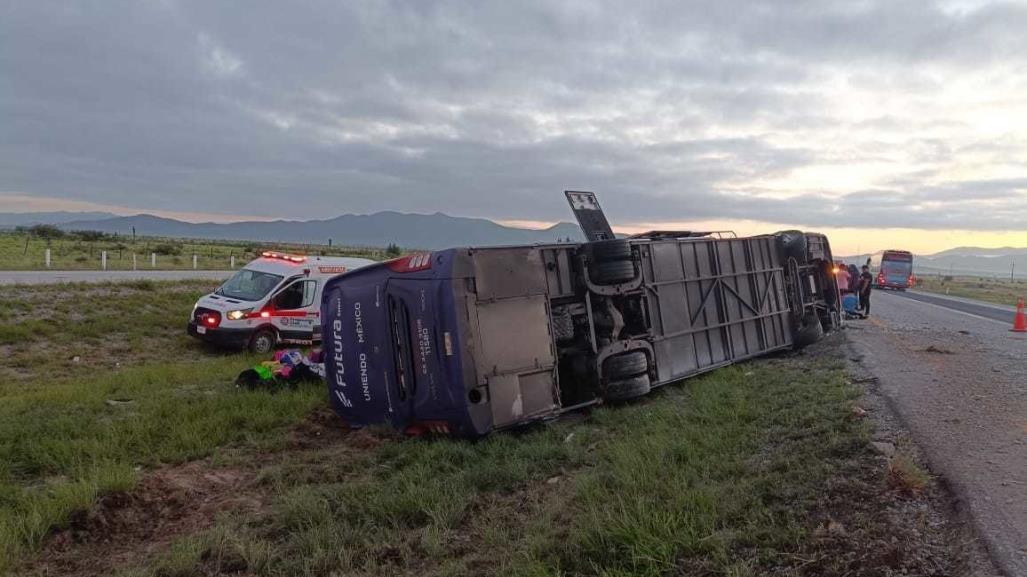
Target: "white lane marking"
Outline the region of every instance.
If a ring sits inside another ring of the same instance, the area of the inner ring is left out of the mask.
[[[952,308],[925,301],[912,298],[907,298],[907,300],[935,307],[946,311],[953,312],[967,316],[990,321],[993,322],[1004,325],[1009,324],[1005,321],[999,321],[999,320]]]

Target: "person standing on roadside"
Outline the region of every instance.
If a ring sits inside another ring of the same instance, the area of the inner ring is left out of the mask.
[[[872,284],[873,278],[867,265],[863,265],[859,280],[859,307],[862,312],[864,318],[868,317],[870,313],[870,296],[872,288]]]
[[[851,278],[847,267],[844,262],[839,262],[836,266],[836,279],[839,290],[842,294],[849,292],[851,289]]]

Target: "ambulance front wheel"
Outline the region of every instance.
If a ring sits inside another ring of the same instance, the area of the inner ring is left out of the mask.
[[[263,328],[256,331],[250,340],[248,348],[251,352],[261,354],[267,354],[273,351],[277,340],[275,330],[268,328]]]

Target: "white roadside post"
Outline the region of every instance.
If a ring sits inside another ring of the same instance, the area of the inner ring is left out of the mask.
[[[197,268],[197,256],[198,255],[194,254],[192,259],[193,269],[196,270]]]
[[[137,270],[137,256],[134,252],[132,256],[133,258],[133,270]]]
[[[105,271],[107,270],[107,251],[105,250],[101,252],[101,269]]]
[[[46,247],[45,252],[45,264],[46,268],[50,268],[51,266],[51,249]]]
[[[156,253],[154,252],[155,253],[151,253],[151,268],[156,268]]]
[[[233,255],[231,256],[230,257],[230,269],[234,269],[235,267],[235,256]]]

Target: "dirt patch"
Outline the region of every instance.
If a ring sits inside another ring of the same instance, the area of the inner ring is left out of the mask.
[[[894,484],[894,471],[887,458],[867,451],[859,458],[853,460],[831,482],[827,492],[819,501],[812,521],[815,527],[812,542],[806,543],[798,557],[803,559],[796,567],[803,575],[835,575],[858,574],[885,575],[959,575],[972,574],[961,527],[947,514],[946,495],[936,487],[922,487],[914,492],[908,490],[908,484]]]
[[[340,417],[328,408],[323,407],[315,410],[305,419],[289,432],[289,447],[299,449],[315,449],[323,447],[325,444],[339,442],[345,439],[354,440],[360,435],[361,431],[353,432]]]
[[[67,528],[55,532],[45,545],[39,561],[33,568],[36,573],[52,576],[68,575],[85,576],[107,574],[112,568],[135,563],[164,547],[180,535],[198,532],[210,527],[218,515],[229,512],[251,512],[259,510],[264,504],[267,496],[257,488],[252,471],[212,467],[206,460],[179,465],[163,467],[145,475],[131,492],[106,495],[91,509],[74,515]]]
[[[361,452],[377,448],[388,439],[361,430],[353,432],[329,409],[318,409],[288,433],[289,445],[286,450],[247,456],[248,464],[233,467],[213,466],[210,459],[163,467],[146,473],[131,491],[104,495],[90,510],[75,513],[66,528],[55,531],[47,540],[36,561],[27,567],[27,573],[50,577],[69,576],[84,577],[106,575],[116,568],[143,565],[180,537],[201,532],[214,526],[218,518],[227,515],[260,516],[270,503],[272,487],[261,481],[261,472],[297,458],[297,449],[301,454],[322,455],[327,451]]]

